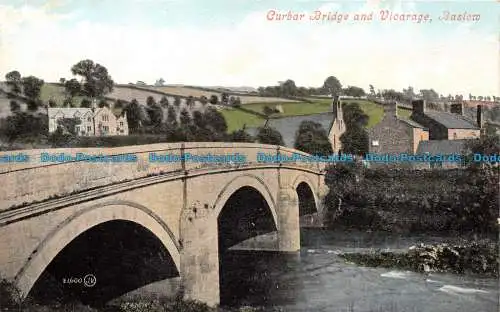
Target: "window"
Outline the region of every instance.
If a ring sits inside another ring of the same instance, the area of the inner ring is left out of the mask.
[[[120,126],[124,127],[122,126],[124,126],[124,122],[120,122]]]
[[[88,117],[87,120],[89,122],[93,121],[92,120],[91,117]]]
[[[103,129],[106,133],[107,132],[109,131],[109,127],[108,126],[104,126]]]
[[[80,126],[76,126],[75,129],[77,134],[78,133],[80,132]]]
[[[87,132],[90,132],[91,130],[91,126],[87,126]]]
[[[373,140],[372,142],[372,146],[379,146],[379,141],[377,140]]]
[[[108,115],[103,115],[102,117],[102,121],[109,121],[109,119]]]
[[[453,139],[457,139],[457,134],[455,131],[453,134]]]

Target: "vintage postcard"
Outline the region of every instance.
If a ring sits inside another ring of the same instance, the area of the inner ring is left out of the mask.
[[[210,0],[0,0],[0,311],[149,312],[185,311],[436,312],[499,312],[500,146],[500,2],[493,0],[419,0]]]

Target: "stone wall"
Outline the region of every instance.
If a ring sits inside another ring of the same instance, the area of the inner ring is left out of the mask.
[[[396,116],[386,114],[380,123],[368,130],[369,138],[369,152],[372,153],[384,154],[386,153],[390,154],[409,153],[413,151],[412,147],[413,135],[412,127],[398,120]],[[374,141],[378,141],[378,146],[374,146]]]

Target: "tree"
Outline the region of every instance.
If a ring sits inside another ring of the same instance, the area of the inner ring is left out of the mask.
[[[105,107],[110,108],[110,104],[104,99],[101,99],[98,104],[98,107],[101,108]]]
[[[429,102],[435,101],[439,99],[439,95],[435,90],[431,89],[421,89],[420,92],[421,97],[425,100]]]
[[[200,97],[200,101],[203,106],[204,106],[208,103],[208,99],[207,97],[203,95],[203,96]]]
[[[64,85],[66,81],[66,78],[61,77],[59,80],[60,84]]]
[[[294,81],[290,79],[289,79],[280,84],[280,90],[281,96],[289,97],[294,96],[297,94],[297,89],[296,85]]]
[[[313,155],[323,155],[321,156],[331,155],[333,151],[325,129],[323,128],[321,124],[311,121],[303,121],[296,132],[295,137],[295,141],[294,148]]]
[[[125,107],[126,105],[125,101],[124,101],[120,99],[119,99],[117,100],[116,100],[114,104],[114,108],[119,109],[121,109]]]
[[[10,143],[19,139],[28,138],[33,141],[33,138],[42,136],[48,132],[48,125],[46,115],[39,114],[35,114],[24,112],[19,111],[9,116],[5,119],[6,124],[5,133]]]
[[[242,103],[241,104],[241,100],[239,96],[237,96],[233,104],[234,107],[240,107]]]
[[[10,103],[10,111],[13,113],[20,112],[21,108],[20,104],[15,101],[16,100],[11,100]]]
[[[80,104],[80,107],[85,108],[90,108],[92,106],[92,102],[91,104],[90,100],[84,98],[84,100],[83,98]]]
[[[163,86],[165,82],[166,81],[162,78],[159,78],[157,81],[156,79],[155,86]]]
[[[211,95],[210,99],[209,103],[210,101],[210,104],[214,105],[218,104],[218,99],[217,95]]]
[[[369,85],[370,95],[375,96],[375,90],[373,85],[371,84]]]
[[[142,120],[142,112],[139,104],[136,99],[133,99],[130,103],[125,109],[125,110],[127,114],[127,120],[129,128],[133,131],[137,131],[139,128],[141,124]]]
[[[167,115],[167,124],[171,126],[177,126],[177,118],[175,110],[173,106],[169,106],[168,108]]]
[[[195,100],[194,102],[194,97],[192,96],[188,96],[186,100],[186,103],[187,107],[191,108],[194,106]]]
[[[206,126],[206,122],[203,115],[200,111],[194,111],[193,114],[193,122],[196,127],[201,128],[205,128]]]
[[[478,96],[478,100],[480,101],[483,101],[483,96]]]
[[[224,117],[220,112],[215,109],[210,107],[204,113],[204,118],[206,122],[208,127],[218,134],[222,134],[226,133],[227,129],[227,125],[226,121]]]
[[[333,76],[329,76],[329,77],[325,79],[323,86],[323,92],[327,92],[332,95],[340,95],[340,94],[342,90],[342,86],[340,82],[337,78]]]
[[[274,128],[266,126],[258,128],[256,138],[258,143],[264,144],[279,145],[283,146],[284,145],[284,141],[282,136],[280,132]]]
[[[360,108],[359,103],[353,102],[348,104],[343,105],[343,115],[345,123],[347,128],[360,127],[366,127],[369,120],[369,116]]]
[[[18,71],[15,70],[10,72],[5,75],[6,80],[6,84],[11,87],[11,92],[15,94],[20,94],[22,90],[21,88],[22,84],[21,75]]]
[[[148,96],[146,100],[146,104],[148,107],[152,107],[152,106],[156,105],[156,101],[155,100],[152,96]]]
[[[73,78],[73,79],[66,81],[65,80],[64,86],[66,94],[72,98],[80,94],[81,90],[81,85],[78,80]]]
[[[412,100],[415,96],[414,88],[411,86],[410,85],[407,89],[403,89],[403,93],[405,97],[406,100]]]
[[[163,112],[161,108],[156,104],[149,106],[147,112],[152,126],[159,128],[161,125],[163,118]]]
[[[74,107],[72,98],[68,97],[64,99],[63,103],[63,107]]]
[[[76,135],[77,133],[77,125],[81,124],[81,120],[78,118],[63,118],[57,120],[58,126],[72,135]]]
[[[41,91],[42,86],[44,85],[44,81],[34,76],[30,76],[26,77],[23,77],[22,80],[24,95],[30,99],[34,100],[39,98]]]
[[[340,140],[342,143],[342,152],[344,153],[356,155],[364,155],[368,152],[368,148],[369,140],[368,135],[365,129],[361,127],[353,127],[351,128],[347,128],[345,132],[341,135]]]
[[[227,93],[222,93],[221,96],[221,104],[224,105],[228,105],[229,101],[229,94]]]
[[[71,70],[74,75],[81,76],[83,81],[83,90],[86,95],[92,98],[97,97],[101,97],[108,93],[112,91],[114,83],[106,68],[98,63],[94,63],[92,60],[86,59],[88,60],[83,60],[72,66]]]
[[[263,112],[265,116],[266,114],[266,118],[269,118],[274,112],[274,110],[268,106],[267,105],[263,107]]]
[[[159,103],[162,108],[165,108],[169,106],[169,102],[167,97],[166,96],[162,96],[162,98],[161,98]]]
[[[181,99],[180,97],[176,95],[175,97],[174,95],[174,106],[179,107],[181,104]]]
[[[242,142],[253,143],[255,140],[255,138],[244,130],[245,129],[238,129],[240,130],[236,130],[229,134],[229,136],[228,140],[231,142]]]
[[[189,125],[191,122],[191,117],[188,111],[184,108],[180,113],[180,117],[179,117],[181,126],[182,125]]]
[[[52,107],[57,107],[57,103],[52,99],[51,98],[48,102],[49,107],[54,108]]]
[[[362,88],[354,86],[349,86],[343,90],[344,94],[348,96],[357,97],[361,97],[365,95],[365,91]]]

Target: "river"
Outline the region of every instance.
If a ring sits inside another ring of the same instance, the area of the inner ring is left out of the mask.
[[[269,120],[268,125],[276,129],[280,132],[283,137],[284,142],[286,147],[293,147],[295,139],[295,134],[299,127],[301,122],[307,120],[316,122],[321,124],[328,134],[333,118],[333,113],[322,113],[320,114],[309,115],[301,116],[294,116],[272,119]],[[249,134],[254,135],[257,133],[257,128],[250,128],[250,127],[246,129]]]
[[[244,305],[265,307],[265,311],[364,311],[368,312],[381,311],[423,311],[444,312],[451,311],[483,312],[498,311],[499,283],[497,279],[434,273],[424,274],[379,268],[367,268],[348,263],[337,255],[341,252],[363,252],[375,248],[386,249],[395,251],[404,249],[418,242],[441,242],[447,240],[439,237],[392,237],[383,235],[337,232],[318,230],[302,230],[302,248],[300,254],[288,255],[267,251],[255,251],[233,250],[224,255],[223,263],[221,299],[225,305],[232,306]]]

